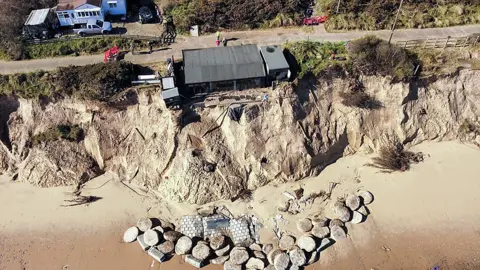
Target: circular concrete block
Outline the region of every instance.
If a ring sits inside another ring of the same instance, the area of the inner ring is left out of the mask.
[[[328,236],[330,232],[330,231],[328,227],[324,227],[314,226],[311,232],[312,234],[313,235],[318,238],[324,238]]]
[[[342,240],[346,239],[346,233],[343,227],[337,226],[332,226],[331,231],[331,238],[335,240],[336,241]]]
[[[311,230],[313,226],[312,222],[309,218],[306,218],[299,220],[296,225],[297,225],[297,229],[301,232],[307,232],[311,231]]]
[[[353,211],[358,209],[360,206],[360,197],[352,194],[348,195],[345,202],[347,207],[351,210]]]
[[[139,235],[139,231],[137,227],[129,227],[125,232],[123,237],[123,241],[127,243],[130,243],[136,240],[137,236]]]
[[[218,250],[225,246],[226,241],[225,240],[225,236],[221,235],[222,236],[216,236],[211,238],[210,241],[210,247],[214,250]]]
[[[152,228],[153,224],[151,219],[149,218],[143,217],[138,220],[136,226],[137,224],[137,228],[141,231],[144,232]]]
[[[285,250],[290,250],[295,244],[295,239],[293,236],[285,234],[283,234],[279,241],[279,245],[280,249]]]
[[[192,248],[192,241],[189,237],[185,236],[183,236],[178,239],[178,240],[175,247],[175,253],[178,255],[184,255],[188,253],[189,253]]]
[[[250,257],[248,252],[246,249],[242,249],[238,247],[234,247],[230,253],[230,260],[233,264],[240,265],[241,265],[245,263],[248,261]]]
[[[158,244],[160,240],[158,232],[155,230],[150,229],[146,231],[145,230],[144,236],[144,240],[145,244],[149,245],[150,246],[154,246]]]
[[[196,258],[203,261],[204,260],[205,260],[210,256],[211,252],[210,247],[204,244],[197,244],[192,250],[192,255]]]
[[[293,250],[289,253],[290,261],[291,261],[293,265],[300,266],[301,266],[305,265],[307,261],[305,252],[304,251],[304,250],[298,248]]]
[[[373,194],[368,191],[364,190],[359,190],[357,193],[357,195],[361,197],[363,201],[364,204],[367,205],[373,202],[374,199]]]
[[[279,254],[274,258],[274,263],[275,269],[280,270],[287,270],[290,263],[290,256],[283,252]]]
[[[175,248],[175,244],[171,241],[166,241],[164,242],[159,244],[157,247],[159,251],[165,254],[168,254],[173,252]]]
[[[316,243],[314,239],[310,236],[303,236],[298,239],[297,244],[300,248],[308,252],[311,252],[315,250],[316,248]]]

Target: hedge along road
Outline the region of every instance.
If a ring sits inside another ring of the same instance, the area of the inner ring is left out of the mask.
[[[334,33],[327,33],[322,26],[316,26],[312,32],[307,32],[300,28],[279,28],[268,30],[264,30],[233,32],[222,32],[221,35],[227,39],[235,39],[228,41],[228,46],[247,44],[254,44],[265,45],[282,44],[286,42],[308,40],[329,42],[335,42],[346,41],[359,38],[368,35],[374,35],[383,39],[388,40],[390,36],[390,30],[370,31],[361,31]],[[99,55],[71,56],[64,57],[21,61],[0,61],[0,74],[10,74],[24,72],[31,72],[37,70],[52,70],[60,66],[77,65],[86,65],[96,63],[103,62],[103,54]],[[178,38],[176,43],[170,45],[168,48],[157,50],[150,54],[139,54],[133,55],[129,53],[125,55],[124,59],[133,63],[140,64],[150,63],[164,61],[173,55],[176,59],[181,58],[181,51],[185,49],[206,48],[215,46],[215,34],[196,37],[182,37]],[[393,44],[397,41],[432,38],[461,37],[480,33],[480,24],[442,28],[418,29],[404,29],[396,30],[392,40]]]

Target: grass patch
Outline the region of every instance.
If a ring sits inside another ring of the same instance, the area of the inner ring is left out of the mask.
[[[80,126],[76,125],[58,125],[55,127],[51,128],[46,131],[33,136],[32,137],[32,141],[33,145],[37,145],[48,142],[55,141],[62,139],[73,142],[81,142],[84,138],[84,131]]]
[[[397,28],[424,28],[445,27],[468,24],[480,23],[480,5],[478,1],[474,0],[453,0],[446,3],[443,1],[427,1],[411,2],[405,1],[402,7],[397,24]],[[393,24],[399,2],[395,0],[369,0],[365,1],[347,0],[342,0],[338,15],[335,13],[337,1],[326,0],[326,5],[322,5],[321,10],[329,12],[329,18],[326,23],[326,29],[331,31],[340,30],[371,30],[390,29]]]
[[[395,45],[390,45],[386,42],[374,36],[368,36],[363,38],[352,41],[347,44],[343,43],[324,43],[313,41],[303,41],[285,44],[284,49],[294,57],[299,70],[298,74],[300,78],[308,74],[312,74],[316,76],[321,72],[333,68],[340,68],[358,74],[370,75],[391,76],[396,80],[403,80],[412,76],[414,71],[414,63],[418,60],[415,55]],[[358,93],[355,96],[357,101],[365,101],[366,95]],[[335,58],[331,57],[335,54]],[[340,61],[337,59],[344,59]]]
[[[9,75],[0,75],[0,94],[11,95],[15,95],[22,98],[38,98],[43,97],[56,98],[60,98],[64,96],[71,96],[83,99],[106,101],[110,98],[124,89],[130,86],[132,76],[139,67],[127,62],[112,62],[110,63],[101,63],[84,66],[74,66],[62,67],[53,72],[38,71],[30,73],[24,73]]]
[[[324,43],[313,41],[299,41],[301,42],[287,43],[284,45],[284,49],[288,50],[293,56],[298,64],[299,72],[299,77],[302,77],[309,73],[317,74],[333,65],[339,65],[343,62],[331,59],[332,54],[347,57],[345,47],[345,43],[334,43],[328,42]]]
[[[412,163],[418,163],[423,161],[423,153],[416,153],[405,150],[402,144],[399,143],[393,146],[383,147],[380,149],[379,156],[372,158],[373,164],[368,164],[369,166],[377,168],[382,169],[383,172],[404,171],[409,170]]]
[[[88,38],[64,40],[47,43],[25,45],[23,55],[23,59],[38,59],[65,56],[75,55],[76,51],[80,55],[86,55],[99,54],[103,53],[110,48],[116,45],[122,50],[129,50],[133,40],[119,37],[95,37],[93,38]],[[148,47],[147,40],[143,40],[139,43],[136,43],[136,48],[142,49]]]

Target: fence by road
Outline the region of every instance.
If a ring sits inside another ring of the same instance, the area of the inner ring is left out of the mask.
[[[396,43],[397,45],[406,49],[415,49],[419,48],[426,49],[430,49],[456,47],[463,47],[474,46],[480,43],[480,35],[476,35],[478,36],[458,37],[432,38],[433,39],[422,39],[402,41],[397,41]]]

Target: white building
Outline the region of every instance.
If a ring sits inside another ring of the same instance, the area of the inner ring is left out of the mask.
[[[58,4],[56,8],[56,13],[61,26],[71,26],[78,24],[86,23],[88,20],[93,19],[104,20],[106,14],[117,15],[126,15],[126,0],[59,0]]]

